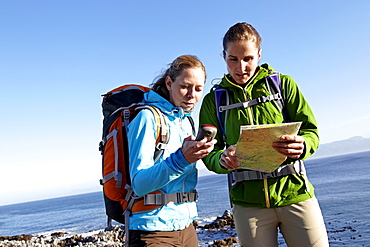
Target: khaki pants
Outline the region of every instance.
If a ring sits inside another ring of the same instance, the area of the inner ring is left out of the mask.
[[[175,231],[149,231],[129,230],[129,247],[144,247],[148,246],[155,247],[198,247],[198,240],[195,228],[192,223],[191,225],[183,230]]]
[[[244,207],[233,204],[233,215],[240,244],[244,247],[269,247],[278,246],[277,239],[278,233],[277,229],[279,228],[286,242],[289,247],[329,247],[328,238],[323,218],[317,199],[314,197],[305,201],[291,205],[277,208],[262,208]]]

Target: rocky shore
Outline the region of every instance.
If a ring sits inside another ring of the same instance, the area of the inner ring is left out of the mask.
[[[101,230],[91,231],[87,233],[73,235],[63,232],[54,232],[49,236],[39,235],[41,236],[31,235],[0,236],[0,247],[28,247],[32,246],[37,247],[52,247],[57,246],[68,247],[72,246],[101,247],[117,247],[124,246],[124,226],[113,226],[113,229],[109,230]],[[201,225],[196,221],[193,222],[197,230],[200,246],[212,246],[216,247],[227,246],[237,246],[237,240],[234,228],[234,223],[232,215],[229,210],[226,210],[222,216],[218,217],[212,222],[208,224]]]
[[[54,247],[58,246],[67,247],[77,246],[82,247],[117,247],[124,246],[124,227],[116,225],[110,230],[97,230],[79,234],[72,234],[65,232],[55,232],[48,235],[30,235],[0,236],[0,247]],[[213,221],[205,223],[194,221],[194,226],[196,227],[199,243],[199,247],[212,247],[231,246],[235,247],[240,246],[237,241],[235,227],[233,217],[229,210],[226,210],[222,216],[216,217]],[[356,221],[344,222],[338,220],[333,222],[327,222],[327,229],[329,237],[329,242],[331,246],[333,244],[355,246],[369,246],[362,243],[364,238],[364,234],[368,229],[363,228],[360,222]],[[277,244],[279,245],[286,246],[283,240]]]
[[[0,246],[5,247],[27,247],[31,246],[40,247],[65,246],[97,246],[101,247],[108,246],[116,247],[120,246],[124,246],[123,242],[124,238],[122,236],[123,230],[121,227],[115,226],[113,230],[109,231],[102,230],[100,231],[94,231],[86,233],[79,235],[73,235],[71,236],[67,233],[61,232],[57,232],[53,233],[49,236],[18,235],[10,237],[0,236]]]

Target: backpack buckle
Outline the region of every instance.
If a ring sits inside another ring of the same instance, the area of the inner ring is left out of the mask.
[[[161,150],[167,149],[167,144],[159,142],[156,146],[156,149]]]
[[[256,99],[258,104],[263,103],[270,101],[271,101],[269,96],[272,96],[270,95],[266,96],[260,96],[257,98]]]
[[[258,104],[268,102],[275,100],[279,100],[283,98],[281,97],[280,93],[275,93],[277,94],[274,94],[266,96],[260,96],[256,98],[256,99],[258,103]]]

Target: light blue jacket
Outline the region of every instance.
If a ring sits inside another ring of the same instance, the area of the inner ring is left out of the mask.
[[[139,196],[158,190],[162,190],[165,194],[181,192],[191,192],[195,189],[197,182],[197,172],[196,163],[188,163],[181,151],[180,148],[184,139],[192,134],[192,127],[184,111],[179,107],[175,107],[168,101],[153,91],[144,94],[144,101],[146,104],[156,106],[164,113],[170,132],[168,147],[155,164],[153,158],[155,147],[155,141],[157,128],[153,113],[149,110],[141,110],[128,126],[129,157],[130,161],[130,173],[132,185],[135,194]],[[197,216],[196,202],[180,203],[173,203],[171,202],[147,213],[133,214],[130,218],[129,230],[158,231],[170,231],[181,230],[189,226]]]

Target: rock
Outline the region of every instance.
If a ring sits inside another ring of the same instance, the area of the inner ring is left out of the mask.
[[[237,239],[234,237],[228,237],[230,238],[226,238],[223,240],[215,240],[213,245],[210,245],[216,247],[233,246],[234,243],[238,243]]]
[[[209,236],[216,236],[216,233],[222,233],[233,237],[228,237],[224,239],[217,239],[213,240],[213,244],[209,245],[210,246],[218,247],[225,246],[236,246],[233,244],[238,243],[236,236],[236,232],[235,234],[231,229],[231,228],[235,228],[234,219],[233,221],[233,216],[230,211],[231,210],[224,210],[226,211],[222,214],[223,215],[218,217],[212,222],[203,226],[199,226],[197,227],[206,230],[205,232],[209,231],[208,237]]]
[[[207,224],[202,227],[203,226],[198,226],[199,228],[210,229],[220,229],[225,227],[226,226],[230,226],[231,228],[235,228],[235,226],[232,214],[231,213],[229,210],[225,210],[225,211],[221,217],[217,217],[215,221],[214,221],[209,224]]]
[[[64,235],[69,233],[59,232],[55,232],[50,234],[52,235],[50,236],[57,237],[61,237],[66,236]]]
[[[0,234],[0,241],[8,240],[13,241],[26,241],[30,240],[33,236],[34,235],[28,235],[23,234],[23,235],[7,236],[1,236]]]
[[[197,220],[195,220],[194,219],[193,224],[196,229],[198,226],[199,225]]]

